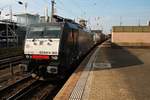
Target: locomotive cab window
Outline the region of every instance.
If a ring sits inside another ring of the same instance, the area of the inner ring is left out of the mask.
[[[61,31],[61,27],[57,26],[46,26],[46,32],[44,36],[45,37],[56,38],[60,38]]]
[[[44,33],[44,27],[30,27],[30,28],[27,35],[28,38],[36,38],[41,37]]]
[[[59,26],[45,26],[47,27],[41,26],[36,27],[38,26],[31,26],[28,32],[27,37],[28,38],[60,38],[61,31],[61,27]]]

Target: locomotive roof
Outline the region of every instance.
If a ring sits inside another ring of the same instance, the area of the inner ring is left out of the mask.
[[[58,26],[64,24],[62,23],[40,23],[36,24],[32,24],[28,26],[40,26],[51,25]]]
[[[67,27],[74,29],[79,29],[79,25],[77,24],[67,22],[66,25],[67,23]]]
[[[62,23],[58,22],[60,23],[44,23],[32,24],[29,26],[38,26],[36,27],[40,26],[44,26],[48,25],[57,26],[64,25],[69,28],[75,29],[79,29],[81,27],[77,24],[68,22],[60,22]]]

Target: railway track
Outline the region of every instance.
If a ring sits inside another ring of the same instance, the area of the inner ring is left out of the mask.
[[[55,86],[51,84],[48,82],[44,82],[34,79],[30,76],[28,76],[23,79],[9,86],[8,86],[5,88],[1,90],[0,91],[0,100],[32,100],[30,99],[35,100],[42,100],[46,99],[46,97],[50,95],[51,91],[53,91],[55,87]]]
[[[25,78],[18,81],[13,84],[10,85],[1,90],[0,91],[0,100],[4,100],[8,99],[8,100],[15,96],[16,95],[20,92],[26,87],[35,82],[35,80],[33,80],[31,76],[29,76],[25,77]]]
[[[18,100],[46,100],[49,96],[49,100],[51,98],[52,100],[52,96],[51,95],[54,90],[55,90],[56,86],[51,84],[52,83],[40,83],[42,84],[37,84],[39,85],[32,87],[34,88],[29,89],[28,91],[23,94],[22,95],[19,99],[18,97]]]
[[[24,58],[25,57],[19,55],[17,56],[13,56],[1,59],[0,60],[0,70],[8,67],[13,65],[17,65],[17,64],[21,63]]]

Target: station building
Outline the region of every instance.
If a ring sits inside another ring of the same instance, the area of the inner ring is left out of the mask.
[[[111,40],[113,44],[114,43],[121,46],[150,46],[150,26],[113,26],[112,31],[112,36]]]

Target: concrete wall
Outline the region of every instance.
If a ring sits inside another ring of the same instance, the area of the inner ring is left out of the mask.
[[[126,46],[150,46],[150,32],[112,32],[112,42],[119,45]]]

